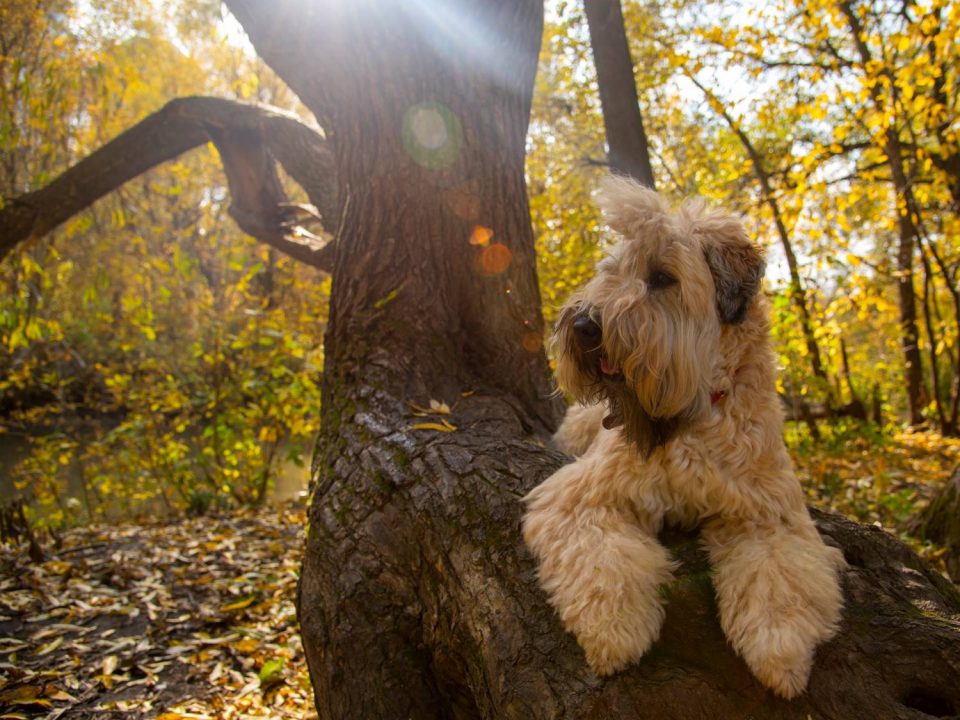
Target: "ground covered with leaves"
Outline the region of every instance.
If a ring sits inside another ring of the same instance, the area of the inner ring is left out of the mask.
[[[26,546],[0,545],[0,718],[157,718],[162,719],[315,718],[305,661],[298,634],[294,605],[305,519],[303,504],[291,504],[176,521],[77,528],[61,533],[59,544],[46,547],[48,560],[31,563]],[[916,541],[905,531],[960,461],[960,442],[929,433],[875,432],[861,425],[822,427],[823,436],[816,444],[793,427],[789,439],[798,474],[813,504],[837,511],[863,522],[878,524],[910,543],[940,570],[942,549]]]
[[[301,505],[289,505],[147,525],[92,526],[63,533],[59,547],[48,547],[49,560],[31,564],[24,547],[0,546],[0,718],[156,718],[163,720],[218,718],[315,718],[303,651],[297,630],[294,602],[305,518]]]
[[[821,440],[813,442],[799,425],[788,425],[788,442],[799,479],[805,488],[812,505],[843,514],[856,521],[878,525],[907,543],[941,573],[945,573],[943,558],[945,548],[919,540],[909,533],[912,523],[929,504],[960,462],[960,439],[943,437],[934,432],[911,432],[888,428],[883,432],[874,426],[856,422],[821,425]]]

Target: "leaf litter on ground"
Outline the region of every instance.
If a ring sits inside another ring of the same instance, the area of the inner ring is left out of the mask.
[[[787,428],[788,444],[800,480],[812,505],[839,513],[857,521],[876,525],[899,537],[942,574],[947,575],[943,560],[944,548],[932,543],[922,542],[908,533],[909,525],[930,503],[960,462],[960,438],[949,438],[930,431],[912,431],[890,428],[881,431],[859,423],[829,425],[825,422],[821,428],[824,437],[820,443],[812,443],[799,427]]]
[[[294,602],[305,519],[302,505],[288,505],[145,525],[91,526],[63,532],[60,547],[48,547],[49,561],[33,565],[22,547],[0,544],[0,718],[158,718],[162,719],[307,718],[316,716],[295,614]]]

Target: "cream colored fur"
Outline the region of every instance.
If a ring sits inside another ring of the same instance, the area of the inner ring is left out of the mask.
[[[762,259],[735,218],[692,203],[672,212],[659,196],[628,181],[614,179],[605,186],[603,200],[609,224],[624,238],[599,265],[597,276],[571,300],[557,328],[558,376],[564,389],[588,404],[572,406],[554,440],[575,458],[525,497],[524,538],[539,562],[539,579],[567,629],[575,634],[594,672],[607,676],[638,660],[658,638],[664,614],[659,588],[671,580],[672,560],[656,537],[665,522],[699,527],[713,567],[721,625],[732,646],[762,683],[788,699],[805,690],[817,646],[834,635],[843,605],[839,576],[845,564],[839,551],[824,544],[814,526],[782,440],[782,411],[775,389],[775,360],[771,347],[767,302],[748,282],[762,273]],[[642,413],[683,418],[680,431],[646,455],[619,428],[603,429],[600,421],[608,409],[603,389],[618,381]],[[607,365],[622,370],[622,382],[594,368],[592,357],[578,348],[569,326],[577,312],[596,316],[603,331],[602,352]],[[739,322],[722,323],[720,316],[736,299],[736,292],[750,293],[745,315]],[[651,288],[650,272],[660,267],[677,278],[676,286]]]

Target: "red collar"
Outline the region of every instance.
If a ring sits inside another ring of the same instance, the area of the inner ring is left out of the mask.
[[[715,405],[722,400],[728,395],[728,391],[724,390],[713,390],[710,396],[711,404]],[[740,367],[734,371],[731,377],[731,387],[736,384],[738,377],[744,369],[744,367]]]

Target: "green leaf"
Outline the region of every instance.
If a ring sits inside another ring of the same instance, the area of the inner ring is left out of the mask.
[[[285,663],[285,658],[272,658],[264,663],[259,672],[259,679],[262,687],[272,685],[282,680],[281,673]]]

